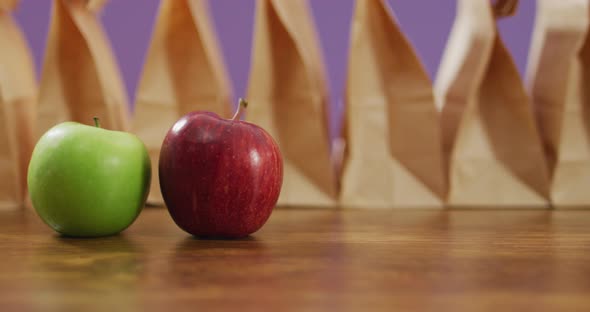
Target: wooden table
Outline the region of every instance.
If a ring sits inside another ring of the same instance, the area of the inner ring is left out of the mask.
[[[0,212],[0,310],[79,311],[173,311],[180,310],[203,311],[223,310],[238,311],[421,311],[590,311],[590,211],[502,210],[453,211],[441,210],[359,210],[277,209],[264,229],[247,239],[231,241],[194,239],[178,229],[164,209],[148,208],[123,235],[98,239],[73,239],[56,236],[31,212]]]

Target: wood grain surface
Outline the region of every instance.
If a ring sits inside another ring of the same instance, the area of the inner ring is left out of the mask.
[[[0,212],[0,311],[220,311],[526,311],[590,311],[590,211],[504,210],[351,210],[277,209],[264,228],[248,239],[230,241],[194,239],[178,229],[165,209],[145,209],[136,223],[121,235],[97,239],[74,239],[57,236],[41,223],[33,212]]]

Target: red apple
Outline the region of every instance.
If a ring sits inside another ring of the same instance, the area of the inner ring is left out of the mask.
[[[282,158],[278,146],[269,134],[261,128],[253,124],[238,120],[247,103],[240,99],[239,108],[232,119],[224,119],[211,112],[192,112],[179,119],[166,135],[161,150],[159,164],[160,185],[163,197],[172,218],[180,228],[189,233],[197,236],[235,238],[243,237],[255,232],[262,227],[269,217],[277,201],[281,188],[283,176]]]

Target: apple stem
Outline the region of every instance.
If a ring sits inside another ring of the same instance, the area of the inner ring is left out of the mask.
[[[234,121],[240,120],[239,119],[243,112],[247,107],[248,106],[248,102],[245,100],[241,98],[240,97],[238,107],[234,115],[231,120]]]
[[[100,121],[98,117],[93,117],[95,127],[99,128],[101,127],[100,125]]]

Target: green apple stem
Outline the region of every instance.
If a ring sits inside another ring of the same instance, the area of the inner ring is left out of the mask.
[[[241,98],[240,97],[238,107],[234,115],[231,120],[234,121],[240,120],[239,119],[243,112],[247,107],[248,106],[248,102],[245,100]]]
[[[100,121],[98,117],[93,117],[95,127],[100,128],[101,128]]]

